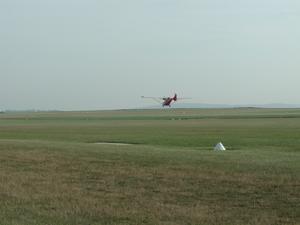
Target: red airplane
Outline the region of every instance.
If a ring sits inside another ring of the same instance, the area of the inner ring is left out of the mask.
[[[184,98],[177,98],[177,94],[175,94],[174,97],[164,97],[160,98],[156,97],[150,97],[140,96],[143,98],[148,98],[152,99],[161,104],[162,104],[163,107],[167,106],[171,107],[171,104],[174,100],[174,102],[178,100],[182,100]]]

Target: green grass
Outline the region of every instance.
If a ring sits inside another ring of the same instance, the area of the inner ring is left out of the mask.
[[[300,224],[300,109],[232,109],[214,110],[173,109],[169,110],[128,110],[112,111],[33,113],[0,113],[0,224],[56,224],[60,225],[79,224],[197,224],[219,225],[260,224]],[[229,150],[224,152],[213,152],[212,147],[221,140]],[[112,142],[133,143],[126,146],[98,145],[94,142]]]

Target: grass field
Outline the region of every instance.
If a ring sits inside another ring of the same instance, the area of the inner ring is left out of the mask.
[[[142,224],[167,225],[197,224],[201,225],[300,224],[300,109],[180,109],[71,112],[1,113],[0,119],[0,224],[10,225],[14,224],[81,225],[103,224],[107,225],[118,224],[138,225]],[[220,140],[229,151],[219,152],[211,151]],[[132,145],[94,144],[100,142],[127,143]]]

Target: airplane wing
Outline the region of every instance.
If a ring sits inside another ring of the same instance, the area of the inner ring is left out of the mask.
[[[184,100],[191,99],[193,98],[177,98],[177,100]]]
[[[141,98],[151,99],[161,104],[164,99],[163,98],[155,97],[151,97],[141,96]]]

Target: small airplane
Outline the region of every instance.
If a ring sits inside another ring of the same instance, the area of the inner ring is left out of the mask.
[[[177,98],[177,94],[175,93],[173,97],[150,97],[140,96],[143,98],[148,98],[152,99],[157,102],[163,105],[161,106],[163,107],[167,106],[171,107],[171,103],[174,101],[175,103],[175,101],[185,99],[183,98]]]

